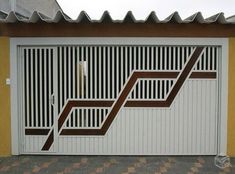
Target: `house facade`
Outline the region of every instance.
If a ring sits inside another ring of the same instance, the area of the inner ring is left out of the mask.
[[[145,20],[136,20],[130,11],[123,20],[113,20],[108,12],[104,12],[100,20],[91,20],[86,13],[82,12],[76,20],[72,20],[60,11],[52,18],[34,11],[28,19],[22,18],[17,14],[12,12],[3,16],[0,22],[0,71],[1,82],[0,115],[1,150],[0,155],[40,154],[95,155],[226,155],[235,156],[235,135],[233,129],[235,121],[234,112],[234,75],[235,21],[234,16],[226,19],[223,14],[218,14],[206,19],[199,12],[186,19],[182,20],[178,13],[174,13],[164,20],[159,20],[153,11]]]

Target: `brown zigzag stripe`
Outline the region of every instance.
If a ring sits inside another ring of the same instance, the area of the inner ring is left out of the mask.
[[[54,141],[54,130],[53,128],[49,135],[43,147],[42,146],[42,150],[49,150],[51,146]]]
[[[76,108],[89,107],[89,108],[96,107],[110,107],[113,105],[114,101],[115,100],[79,100],[73,99],[68,101],[68,105],[71,105],[72,108]],[[124,106],[125,107],[156,107],[157,102],[155,101],[153,106],[152,101],[144,100],[127,100]],[[192,72],[189,78],[193,79],[197,78],[204,79],[215,79],[216,77],[216,72]],[[46,135],[49,133],[50,129],[30,128],[26,128],[25,131],[25,135]],[[61,134],[62,135],[67,135],[63,133],[67,132],[71,134],[68,135],[77,135],[72,133],[70,130],[63,130]],[[158,102],[159,106],[157,107],[161,107],[161,103]],[[178,75],[180,73],[178,72],[174,72]]]
[[[71,105],[72,108],[75,108],[80,107],[78,108],[87,107],[91,108],[94,107],[110,107],[113,105],[114,101],[115,100],[79,100],[73,99],[68,101],[68,105]],[[156,107],[156,106],[154,106],[158,103],[155,101],[153,106],[152,101],[144,100],[127,100],[124,106],[125,107]],[[189,78],[193,79],[197,78],[204,79],[215,79],[216,77],[216,72],[192,72],[192,73]],[[31,128],[26,128],[25,131],[25,135],[46,135],[49,133],[50,129]],[[158,107],[161,107],[161,103],[158,102],[159,106],[157,106]],[[178,75],[180,73],[178,72],[174,72]]]
[[[77,102],[72,101],[68,101],[58,120],[58,130],[61,135],[103,135],[106,133],[117,114],[120,110],[123,105],[129,107],[169,107],[172,103],[174,99],[190,73],[200,56],[204,48],[205,47],[197,47],[193,53],[190,59],[187,63],[183,70],[180,74],[176,72],[148,72],[134,71],[125,86],[117,100],[112,104],[112,108],[106,119],[104,123],[100,129],[65,129],[61,131],[63,125],[73,107],[75,107]],[[158,101],[133,101],[131,102],[126,100],[128,96],[135,84],[138,78],[178,78],[176,82],[166,100]],[[49,149],[53,142],[53,132],[52,130],[42,149],[43,150],[49,150]],[[106,105],[110,105],[110,102],[106,102],[102,101],[100,106]],[[82,106],[82,102],[79,102]]]

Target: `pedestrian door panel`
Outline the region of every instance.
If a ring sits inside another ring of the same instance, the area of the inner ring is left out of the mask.
[[[21,84],[23,87],[21,92],[23,117],[22,116],[23,121],[24,133],[22,137],[23,145],[22,153],[41,152],[42,145],[46,140],[46,136],[48,132],[54,125],[55,118],[54,117],[55,113],[55,109],[53,105],[55,92],[54,87],[54,81],[55,75],[53,74],[54,66],[53,68],[54,56],[54,49],[49,47],[21,47],[22,74],[23,80]],[[49,152],[54,152],[54,147],[53,145]]]

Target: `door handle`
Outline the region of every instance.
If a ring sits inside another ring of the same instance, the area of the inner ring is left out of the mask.
[[[55,97],[53,93],[52,95],[51,95],[49,100],[51,101],[49,101],[50,103],[53,107],[55,103]]]

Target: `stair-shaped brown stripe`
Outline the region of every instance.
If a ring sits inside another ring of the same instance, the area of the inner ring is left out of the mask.
[[[125,100],[127,96],[130,92],[134,86],[134,85],[138,78],[161,78],[163,79],[168,78],[172,78],[173,79],[177,77],[179,73],[180,72],[149,72],[135,71],[130,78],[116,102],[117,103],[123,104],[123,100]],[[62,126],[69,114],[73,107],[110,107],[113,105],[114,101],[110,100],[106,100],[88,101],[84,101],[80,100],[80,101],[73,100],[69,100],[59,118],[58,123],[58,129],[60,130]]]
[[[25,135],[48,135],[48,132],[51,130],[49,129],[25,129]]]
[[[121,93],[121,94],[118,99],[115,103],[112,109],[104,123],[101,129],[92,129],[94,130],[87,129],[82,129],[78,130],[66,129],[62,130],[61,135],[104,135],[107,131],[117,114],[133,87],[138,78],[176,78],[177,74],[174,72],[134,72],[126,85]],[[196,48],[191,58],[183,70],[173,88],[170,93],[168,97],[165,101],[127,101],[125,105],[125,106],[130,107],[169,107],[173,101],[184,82],[189,75],[194,65],[198,59],[203,50],[203,47],[200,47]]]
[[[112,115],[117,111],[120,109],[120,105],[123,105],[124,100],[125,100],[132,89],[138,78],[163,78],[161,79],[170,78],[174,79],[178,77],[179,72],[150,72],[134,71],[129,80],[125,86],[119,97],[115,103],[118,103],[115,109],[116,110],[111,111],[112,113],[113,114],[109,113]],[[86,106],[93,107],[110,107],[113,105],[114,101],[106,100],[92,101],[78,101],[70,100],[66,105],[66,106],[60,116],[58,122],[58,129],[60,130],[64,122],[68,116],[73,107],[88,107]]]
[[[49,150],[51,146],[54,141],[54,129],[52,129],[43,147],[42,146],[42,151],[44,151]]]
[[[60,130],[62,126],[69,114],[72,109],[72,108],[77,107],[88,107],[86,106],[93,107],[111,107],[114,101],[110,100],[102,100],[90,101],[86,100],[82,101],[83,100],[78,101],[74,100],[69,100],[62,112],[58,120],[58,130]]]
[[[190,76],[190,78],[194,78],[205,79],[209,79],[207,78],[212,79],[216,78],[216,72],[192,72]]]
[[[73,99],[68,101],[67,105],[70,105],[70,107],[66,107],[63,111],[62,115],[66,115],[68,112],[67,110],[71,108],[75,108],[88,107],[92,108],[93,107],[110,107],[114,104],[114,100],[77,100]],[[124,106],[125,107],[169,107],[169,103],[166,101],[162,101],[142,100],[127,100]],[[216,72],[192,72],[189,78],[193,79],[197,78],[202,79],[215,79],[216,77]],[[25,131],[25,135],[47,135],[50,130],[51,129],[42,129],[26,128]],[[175,72],[170,75],[166,73],[166,76],[168,76],[168,78],[175,78],[178,76],[179,72]],[[64,130],[63,130],[61,134],[64,135],[70,135],[69,131],[70,132],[75,132],[78,130],[73,131],[68,129]],[[91,131],[92,132],[96,131],[96,129],[93,130],[84,132],[84,135],[89,135]],[[60,116],[59,123],[62,123],[64,118]],[[147,76],[149,77],[147,78],[154,78],[157,76],[152,76],[152,74]],[[150,72],[146,73],[144,74],[150,74],[148,73]],[[71,110],[68,111],[70,112]]]
[[[126,99],[132,88],[136,82],[138,78],[137,73],[134,72],[124,88],[120,95],[114,104],[103,125],[101,128],[101,133],[104,134],[105,134],[115,117]]]
[[[71,105],[70,109],[71,108],[75,108],[88,107],[90,108],[95,107],[110,107],[114,104],[114,100],[77,100],[73,99],[68,101],[67,105]],[[169,103],[166,102],[168,101],[162,101],[144,100],[127,100],[124,106],[125,107],[169,107]],[[216,72],[192,72],[190,76],[188,77],[191,79],[216,79]],[[51,129],[42,129],[26,128],[25,131],[25,135],[47,135],[50,130]],[[61,132],[61,135],[78,135],[76,133],[77,129],[66,129]],[[95,129],[91,129],[93,130],[88,131],[89,129],[85,131],[81,131],[83,135],[90,135],[90,133],[93,135],[95,133],[91,133],[91,132],[98,131]],[[179,74],[179,72],[175,72],[175,76]],[[67,111],[63,111],[63,114],[67,113]],[[59,122],[62,122],[62,119],[59,119]],[[71,132],[75,133],[71,134]]]
[[[205,47],[197,47],[194,52],[190,59],[181,73],[178,79],[173,87],[173,88],[167,98],[167,100],[166,100],[169,105],[170,106],[174,99],[177,94],[184,83],[186,79],[189,75],[193,67],[196,63],[198,59],[204,48]]]
[[[163,73],[165,72],[134,72],[125,86],[119,97],[115,103],[114,104],[111,111],[107,117],[101,129],[97,129],[92,132],[96,134],[97,135],[104,135],[107,131],[114,119],[121,107],[124,103],[128,95],[129,94],[138,78],[174,78],[178,77],[171,77],[174,76],[176,72]],[[181,87],[188,76],[194,65],[198,59],[203,50],[203,47],[200,47],[196,48],[192,56],[181,73],[178,79],[170,93],[166,101],[154,101],[151,103],[152,105],[168,107],[170,106]],[[83,129],[83,131],[81,132],[85,132],[89,130],[90,129]],[[149,103],[143,102],[148,106]]]
[[[126,84],[120,95],[116,101],[114,103],[111,110],[106,119],[101,129],[92,129],[94,130],[86,129],[77,129],[77,132],[78,131],[76,135],[103,135],[106,133],[117,114],[123,105],[125,105],[125,102],[128,95],[134,86],[138,78],[175,78],[179,76],[178,80],[176,82],[166,100],[162,101],[154,101],[151,103],[147,103],[142,101],[144,106],[149,107],[149,104],[151,104],[155,107],[161,106],[168,107],[169,107],[173,101],[182,86],[189,75],[193,67],[196,63],[198,59],[204,48],[205,47],[197,47],[193,53],[190,59],[187,63],[182,72],[178,76],[177,73],[175,72],[148,72],[134,71],[129,80]],[[59,117],[58,124],[58,131],[60,131],[65,121],[73,107],[68,101],[63,111]],[[61,133],[66,133],[67,136],[69,131],[70,130],[65,130],[64,132],[62,131]],[[139,107],[137,106],[131,106],[129,102],[129,107]],[[76,103],[75,101],[74,104]]]
[[[125,106],[126,107],[169,107],[170,105],[169,101],[165,100],[154,101],[152,100],[146,100],[142,101],[138,100],[132,100],[130,101],[126,101]]]

